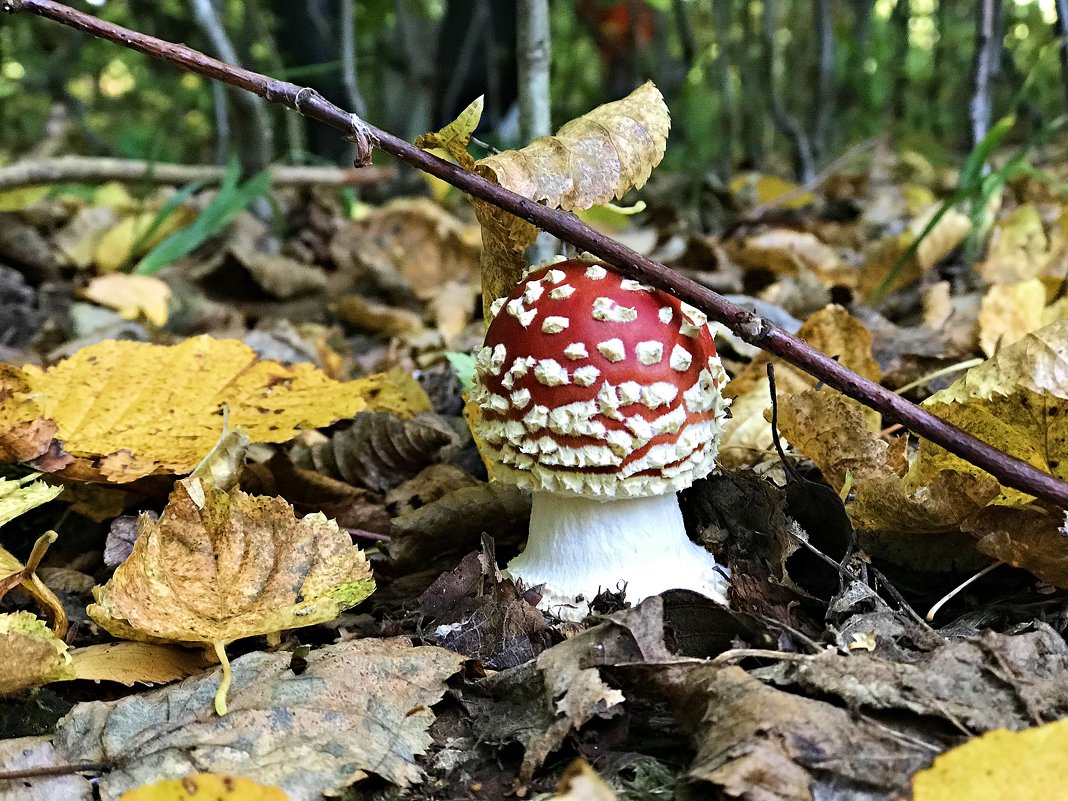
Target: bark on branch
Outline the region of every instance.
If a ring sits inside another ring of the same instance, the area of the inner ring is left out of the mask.
[[[62,157],[21,161],[7,167],[0,167],[0,190],[29,186],[62,183],[91,183],[111,181],[128,182],[146,182],[157,185],[182,185],[196,181],[215,183],[221,182],[227,171],[225,167],[213,165],[190,165],[112,158],[67,156]],[[272,186],[364,186],[393,178],[395,170],[389,167],[375,167],[340,169],[333,167],[295,166],[274,166],[269,169]]]
[[[841,392],[877,410],[993,475],[1002,483],[1068,509],[1068,484],[979,440],[873,382],[862,377],[782,329],[732,303],[721,296],[586,226],[575,216],[540,205],[436,157],[330,103],[312,89],[273,79],[245,69],[231,66],[196,51],[108,23],[51,0],[0,0],[0,9],[11,12],[26,11],[125,46],[254,93],[331,126],[360,141],[374,145],[416,167],[513,214],[609,262],[626,275],[661,288],[705,311],[712,318],[722,323],[744,341],[772,353]]]

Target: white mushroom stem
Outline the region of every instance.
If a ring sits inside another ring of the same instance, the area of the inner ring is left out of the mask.
[[[603,501],[576,496],[537,491],[533,495],[529,537],[525,550],[508,564],[507,573],[527,587],[545,584],[540,607],[565,620],[582,620],[589,612],[588,603],[602,590],[617,591],[626,585],[626,600],[632,604],[670,589],[689,589],[726,605],[725,593],[729,583],[724,568],[718,567],[713,555],[687,538],[676,494]]]

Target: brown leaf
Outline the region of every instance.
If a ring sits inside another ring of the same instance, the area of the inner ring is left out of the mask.
[[[94,589],[95,602],[87,610],[92,619],[117,637],[154,642],[216,644],[327,621],[369,595],[374,586],[367,560],[335,523],[318,514],[295,520],[291,507],[280,499],[249,496],[237,490],[228,494],[196,479],[179,480],[158,523],[143,515],[133,552],[105,586]]]
[[[1044,581],[1060,587],[1068,587],[1068,519],[1040,508],[1015,509],[990,505],[964,522],[962,529],[979,539],[976,546],[981,552],[1009,564],[1029,571]]]
[[[76,649],[71,652],[73,671],[78,679],[97,681],[113,681],[129,686],[136,684],[164,684],[183,679],[200,672],[211,665],[202,652],[175,647],[141,642],[122,642],[93,645]]]
[[[464,658],[436,647],[413,647],[406,639],[347,641],[311,651],[304,671],[294,672],[290,653],[255,652],[234,661],[230,713],[225,719],[211,714],[211,699],[218,676],[208,675],[117,701],[78,704],[64,720],[53,740],[62,758],[69,762],[106,760],[117,766],[100,780],[100,796],[111,801],[127,789],[162,778],[178,778],[197,770],[248,776],[286,790],[295,801],[318,800],[323,792],[334,795],[372,772],[401,787],[419,781],[423,772],[416,760],[432,744],[427,729],[435,718],[429,707],[441,700],[447,679],[459,670]]]
[[[30,613],[22,611],[0,615],[0,697],[56,681],[70,680],[75,677],[65,643],[54,635],[43,622]]]

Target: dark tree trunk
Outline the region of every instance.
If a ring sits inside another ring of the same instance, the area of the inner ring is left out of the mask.
[[[972,95],[969,105],[970,143],[973,147],[983,140],[989,129],[993,111],[993,87],[999,71],[1001,51],[1001,21],[1003,8],[1002,0],[981,0],[977,22],[976,41],[972,79]]]

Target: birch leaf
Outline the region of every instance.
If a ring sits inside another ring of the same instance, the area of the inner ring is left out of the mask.
[[[644,185],[654,167],[663,159],[670,122],[669,113],[660,91],[649,81],[623,99],[603,105],[564,125],[555,136],[540,137],[521,149],[499,153],[478,161],[475,169],[482,176],[536,202],[571,211],[619,199],[630,190]],[[523,252],[533,243],[538,231],[533,225],[481,200],[472,199],[483,233],[482,277],[484,306],[509,292],[523,273]]]
[[[159,521],[142,516],[133,552],[105,586],[94,588],[95,603],[87,608],[92,619],[115,636],[139,641],[215,644],[329,621],[373,592],[374,584],[366,559],[336,523],[317,513],[298,520],[289,505],[282,499],[252,496],[236,490],[228,494],[196,479],[179,480]]]
[[[85,348],[47,370],[29,366],[22,370],[0,366],[0,400],[12,398],[0,406],[0,458],[22,461],[39,457],[37,466],[73,479],[126,483],[153,474],[188,474],[214,446],[222,429],[221,406],[228,405],[230,426],[243,428],[253,442],[286,442],[304,429],[324,426],[366,410],[384,410],[405,416],[430,409],[429,399],[412,377],[397,371],[348,382],[335,381],[309,364],[285,365],[257,358],[255,351],[241,342],[200,336],[171,347],[124,341],[107,341]]]
[[[39,480],[34,480],[34,476],[28,476],[20,480],[15,480],[0,478],[0,527],[22,514],[55,498],[62,493],[62,486],[51,486]]]
[[[169,779],[151,783],[123,793],[117,801],[289,801],[290,796],[279,788],[266,786],[245,777],[204,773],[197,773],[178,779]]]
[[[70,680],[76,677],[64,642],[55,636],[44,623],[29,612],[21,611],[0,615],[0,696],[8,695],[16,692],[56,681]]]

